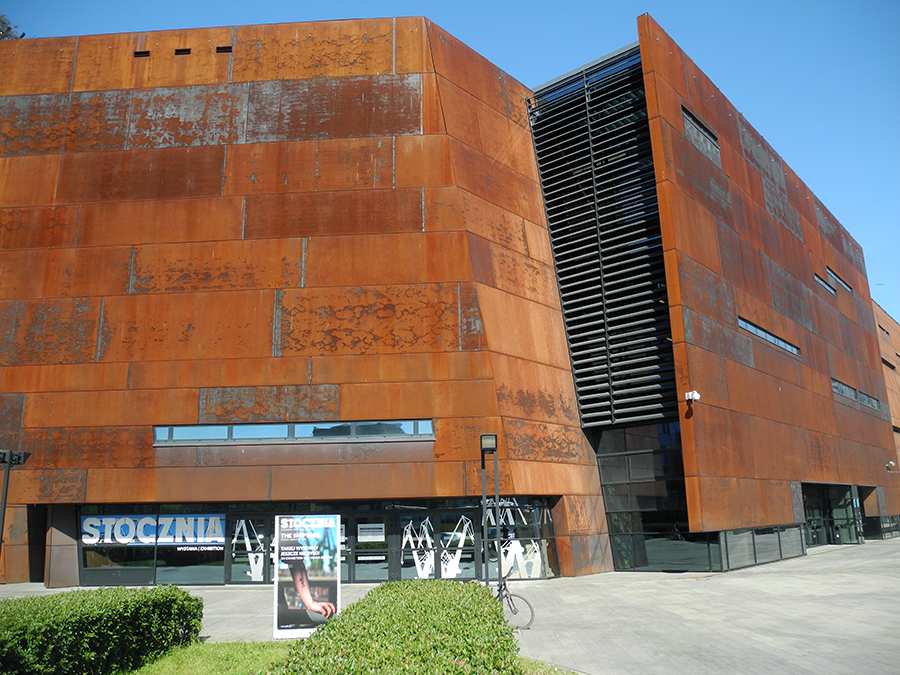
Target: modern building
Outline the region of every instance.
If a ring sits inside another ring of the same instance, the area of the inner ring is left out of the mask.
[[[890,532],[900,513],[900,480],[884,468],[896,456],[862,252],[847,232],[647,15],[639,19],[640,42],[532,92],[425,18],[373,19],[0,42],[0,435],[7,448],[31,453],[11,474],[0,568],[3,581],[41,580],[51,586],[121,583],[268,583],[279,572],[270,554],[275,514],[339,513],[343,522],[343,580],[350,582],[422,577],[480,578],[484,444],[496,435],[498,472],[486,461],[487,493],[499,486],[502,517],[484,530],[502,539],[502,567],[520,578],[583,574],[618,569],[727,569],[803,553],[807,544],[854,541]]]

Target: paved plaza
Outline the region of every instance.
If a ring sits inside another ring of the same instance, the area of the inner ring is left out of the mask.
[[[884,541],[871,541],[861,546],[833,546],[814,549],[806,557],[720,574],[611,573],[591,576],[514,583],[515,590],[529,598],[536,608],[534,627],[518,635],[522,655],[551,663],[579,673],[603,675],[636,674],[640,675],[749,673],[900,674],[900,538]],[[203,636],[211,641],[272,640],[272,588],[254,587],[191,587],[205,602]],[[12,584],[0,587],[0,598],[49,592],[38,584]],[[343,586],[344,605],[361,598],[372,586]]]

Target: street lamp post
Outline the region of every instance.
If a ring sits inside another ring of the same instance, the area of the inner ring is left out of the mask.
[[[486,493],[485,454],[493,454],[494,460],[495,504],[495,527],[497,534],[498,568],[498,582],[499,580],[499,490],[498,471],[497,434],[481,434],[480,440],[481,452],[482,512],[482,550],[483,576],[488,585],[490,581],[488,562],[486,510]]]
[[[0,462],[3,466],[3,473],[2,494],[0,494],[0,551],[2,551],[3,536],[9,477],[10,469],[15,466],[24,464],[30,455],[30,453],[19,451],[0,450]]]

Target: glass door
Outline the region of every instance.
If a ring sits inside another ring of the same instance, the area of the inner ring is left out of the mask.
[[[272,533],[274,518],[257,514],[237,515],[230,516],[227,527],[229,550],[227,558],[226,583],[241,584],[267,584],[272,582],[274,572]]]
[[[347,519],[347,526],[345,530],[346,537],[349,541],[353,573],[353,582],[369,583],[387,581],[389,576],[388,515],[355,515]]]

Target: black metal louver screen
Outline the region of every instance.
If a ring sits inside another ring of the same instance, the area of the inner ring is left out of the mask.
[[[657,199],[639,49],[635,45],[539,88],[529,103],[532,128],[583,427],[622,426],[668,418],[678,413]]]

